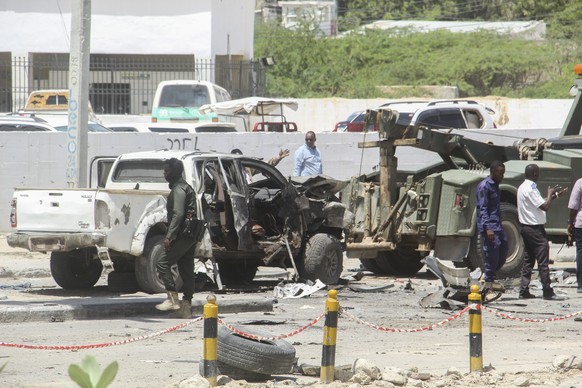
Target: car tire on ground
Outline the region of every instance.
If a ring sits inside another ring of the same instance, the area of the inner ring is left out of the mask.
[[[93,287],[97,282],[102,274],[103,266],[100,260],[95,257],[91,250],[87,249],[79,249],[74,251],[64,252],[51,252],[50,267],[52,276],[56,283],[64,289],[84,289]]]
[[[323,233],[319,233],[311,237],[307,243],[305,251],[304,259],[301,276],[306,279],[313,280],[317,279],[326,284],[337,284],[343,269],[343,256],[341,244],[334,236]]]
[[[160,259],[164,249],[163,245],[164,235],[157,235],[149,238],[146,242],[143,254],[135,259],[135,275],[138,283],[142,291],[149,294],[163,293],[166,292],[165,287],[157,271],[156,266]],[[176,289],[179,291],[183,284],[178,272],[177,266],[172,266],[172,272],[176,285]]]
[[[282,340],[264,340],[258,341],[253,339],[249,339],[233,332],[224,326],[218,327],[218,351],[217,358],[220,362],[242,370],[264,375],[282,374],[286,374],[291,372],[295,359],[295,349],[289,342]],[[242,332],[263,337],[268,337],[273,336],[271,333],[257,329],[237,326],[236,329]]]

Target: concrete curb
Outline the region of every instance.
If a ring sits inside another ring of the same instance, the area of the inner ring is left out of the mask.
[[[104,300],[83,300],[60,302],[25,303],[17,302],[12,305],[4,304],[0,309],[0,323],[31,322],[45,321],[54,322],[60,322],[70,320],[107,319],[117,318],[121,319],[131,317],[140,316],[168,317],[169,313],[158,311],[154,306],[162,301],[159,299],[141,299],[125,299],[102,301]],[[274,299],[245,299],[241,300],[218,300],[219,314],[265,311],[273,311]],[[193,315],[202,315],[203,307],[206,302],[193,300]]]

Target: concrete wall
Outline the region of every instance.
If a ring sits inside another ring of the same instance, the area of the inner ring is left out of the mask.
[[[14,187],[43,187],[58,188],[66,186],[66,133],[0,133],[0,224],[0,232],[8,232],[10,201]],[[357,149],[358,141],[377,139],[377,134],[329,133],[336,122],[355,110],[378,106],[386,100],[352,100],[336,99],[308,100],[299,100],[298,112],[285,112],[289,121],[296,121],[301,131],[312,129],[318,132],[317,144],[322,150],[325,174],[338,179],[345,179],[372,171],[378,162],[378,149]],[[239,147],[245,154],[268,159],[277,153],[282,147],[293,151],[304,142],[304,133],[285,134],[267,133],[202,134],[198,135],[127,133],[100,134],[89,133],[89,160],[97,156],[115,156],[127,152],[167,148],[177,148],[211,150],[226,152]],[[495,99],[489,106],[501,113],[499,117],[507,117],[506,125],[501,129],[485,131],[458,131],[465,136],[502,145],[511,145],[516,139],[557,136],[573,100],[517,100]],[[401,168],[416,168],[438,159],[434,154],[413,149],[399,148],[396,153]],[[285,175],[290,175],[293,169],[292,155],[282,161],[279,167]],[[121,116],[101,116],[104,123],[115,121],[134,120],[137,117]],[[148,116],[139,116],[137,120],[150,121]],[[516,129],[509,129],[510,124]]]
[[[500,129],[527,129],[531,128],[550,129],[561,128],[572,104],[573,99],[536,99],[474,98],[478,101],[495,111],[494,119]],[[283,112],[288,121],[292,121],[297,123],[299,131],[304,132],[311,130],[318,133],[332,131],[338,121],[344,120],[350,114],[355,111],[376,108],[382,104],[397,100],[377,99],[357,99],[325,98],[323,99],[297,99],[298,105],[297,112],[284,107]],[[148,116],[109,116],[101,115],[102,124],[136,121],[141,122],[148,122],[152,119]],[[239,131],[245,131],[241,120],[233,120]],[[251,119],[251,129],[254,122],[259,119]]]
[[[43,188],[66,188],[66,133],[0,133],[0,212],[0,232],[10,231],[9,217],[12,194],[15,187]],[[248,133],[185,135],[179,134],[130,133],[89,133],[88,162],[97,156],[115,156],[128,152],[162,149],[190,149],[211,150],[228,153],[234,148],[240,148],[244,154],[269,159],[285,148],[290,149],[292,154],[304,141],[304,134]],[[321,134],[317,140],[317,145],[321,148],[324,166],[324,174],[341,179],[346,179],[361,172],[371,171],[377,162],[378,149],[359,150],[356,144],[363,139],[374,139],[377,135],[349,134]],[[293,166],[293,155],[280,162],[278,167],[286,175],[292,174]]]
[[[496,98],[470,98],[479,102],[495,111],[494,119],[499,128],[523,129],[530,128],[561,128],[564,122],[573,100],[569,99],[518,99]],[[288,120],[297,122],[300,131],[312,130],[316,132],[332,131],[337,122],[345,119],[351,113],[355,111],[375,108],[384,103],[397,100],[379,99],[355,99],[327,98],[325,99],[298,99],[299,107],[297,111],[286,110],[285,114]]]

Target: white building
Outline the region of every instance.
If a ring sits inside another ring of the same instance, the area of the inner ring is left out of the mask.
[[[168,62],[190,63],[194,61],[212,63],[212,71],[200,71],[197,78],[204,79],[221,83],[220,75],[215,73],[214,66],[235,61],[249,61],[253,56],[254,22],[255,0],[139,0],[94,0],[91,4],[91,34],[90,43],[92,59],[106,62],[113,58],[133,63],[137,60],[147,63],[151,60],[162,65],[157,68],[149,63],[148,70],[139,70],[134,66],[102,71],[110,73],[106,81],[102,81],[93,66],[91,83],[106,89],[115,89],[115,93],[124,93],[138,83],[147,84],[147,88],[155,90],[155,85],[162,80],[159,73]],[[4,90],[12,91],[10,104],[15,108],[21,107],[27,91],[45,87],[59,75],[56,63],[68,63],[71,25],[71,0],[1,0],[0,6],[0,93]],[[16,66],[15,62],[36,61],[51,63],[45,71],[29,71]],[[140,98],[134,97],[136,106],[150,103],[148,95]],[[0,109],[8,103],[1,99],[6,95],[0,95]]]

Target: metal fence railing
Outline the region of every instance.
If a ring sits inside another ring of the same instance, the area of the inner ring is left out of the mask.
[[[177,79],[194,79],[214,82],[229,91],[233,99],[251,96],[265,96],[265,67],[259,61],[247,60],[236,60],[225,56],[216,60],[198,59],[188,55],[151,56],[147,55],[106,55],[92,54],[90,58],[90,76],[89,99],[96,113],[115,114],[147,114],[151,113],[153,99],[158,82]],[[0,112],[16,111],[24,106],[30,92],[43,89],[68,89],[68,71],[69,63],[68,54],[31,54],[31,57],[14,57],[0,56]]]

